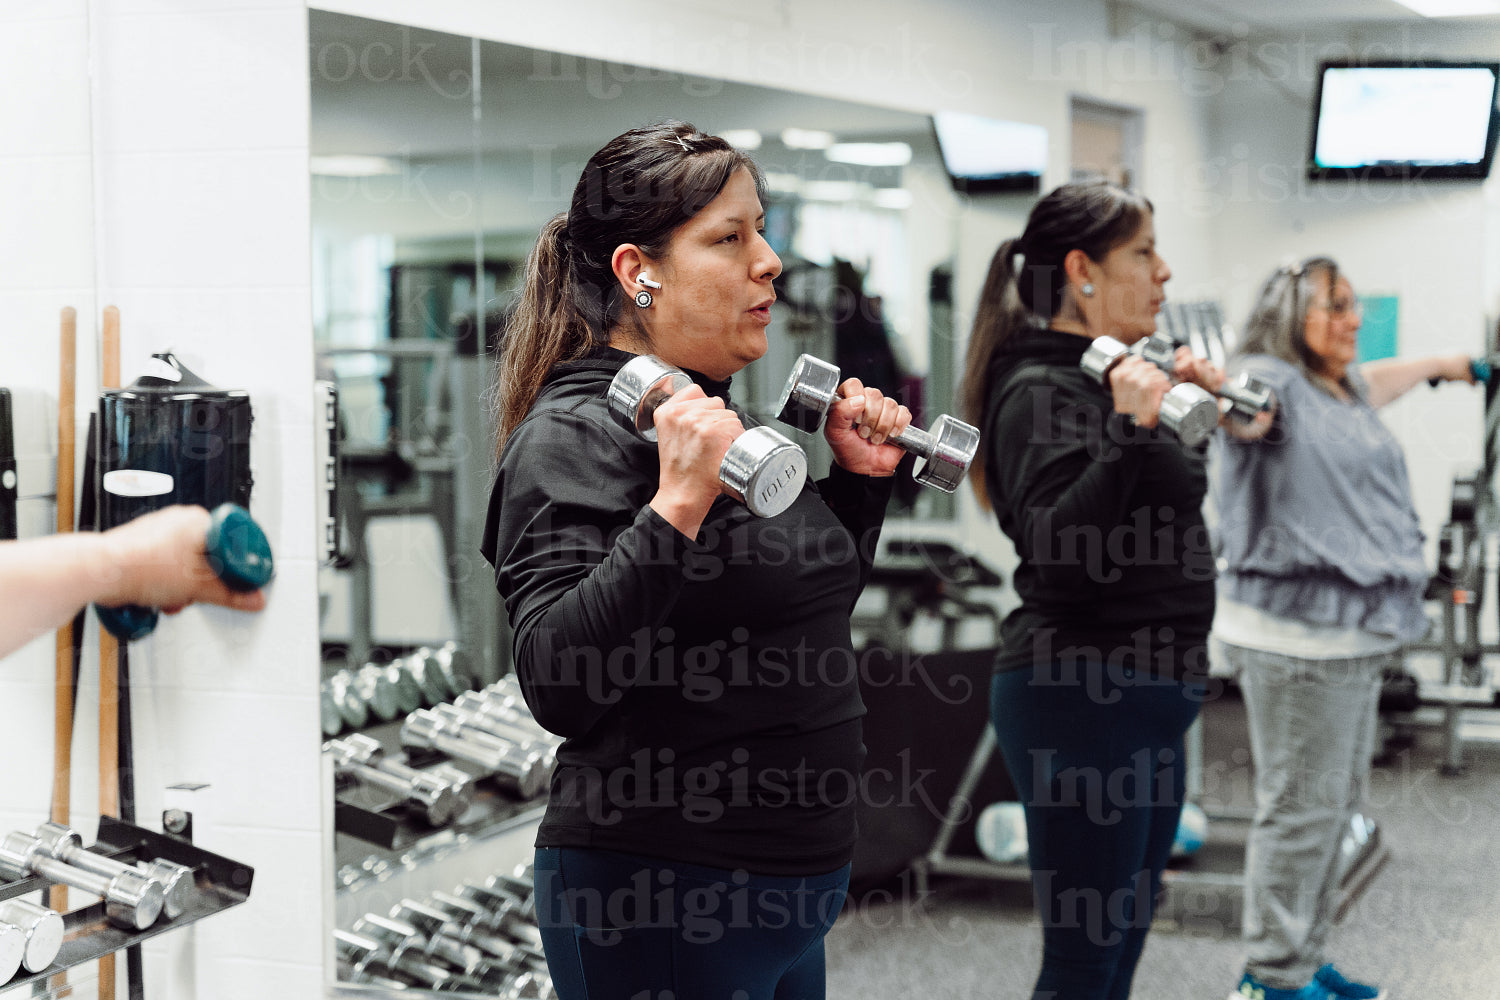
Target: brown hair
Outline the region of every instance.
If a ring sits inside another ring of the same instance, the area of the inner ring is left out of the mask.
[[[1032,209],[1022,236],[1004,241],[993,257],[977,306],[968,346],[960,400],[965,419],[983,430],[984,408],[989,387],[988,372],[994,355],[1017,330],[1044,325],[1061,311],[1065,293],[1064,260],[1070,251],[1077,248],[1096,261],[1133,236],[1153,209],[1151,203],[1141,195],[1102,180],[1067,183],[1046,194]],[[970,481],[982,509],[991,508],[984,479],[985,450],[980,448],[971,464]]]
[[[611,267],[616,247],[633,242],[649,257],[664,258],[676,230],[714,200],[737,169],[749,169],[759,190],[763,179],[751,160],[720,137],[705,134],[686,122],[665,121],[624,132],[597,151],[584,167],[567,212],[555,216],[542,229],[527,262],[521,296],[507,327],[497,365],[495,391],[498,404],[496,456],[534,403],[550,369],[558,362],[579,359],[609,342],[610,330],[623,321],[633,324],[641,339],[650,343],[636,317],[619,315],[626,297]]]

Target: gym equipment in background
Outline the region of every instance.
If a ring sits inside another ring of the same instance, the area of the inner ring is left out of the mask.
[[[771,428],[756,425],[737,436],[720,464],[719,477],[722,490],[758,516],[771,517],[786,510],[800,494],[807,475],[807,459],[802,449]],[[651,442],[658,440],[653,418],[656,407],[692,382],[686,373],[648,354],[633,358],[618,371],[608,389],[608,410],[621,425]]]
[[[980,435],[978,429],[947,414],[938,417],[930,431],[911,425],[889,437],[888,441],[923,460],[913,472],[915,481],[947,493],[953,493],[962,481],[979,445]],[[843,397],[839,388],[841,373],[838,367],[807,354],[801,354],[793,366],[776,407],[778,420],[812,434],[819,430],[833,401]]]

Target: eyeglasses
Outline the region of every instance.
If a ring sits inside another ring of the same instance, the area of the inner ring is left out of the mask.
[[[1309,305],[1309,309],[1319,309],[1326,312],[1331,318],[1350,317],[1356,320],[1362,319],[1363,311],[1362,302],[1357,299],[1340,299],[1332,302],[1315,302]]]

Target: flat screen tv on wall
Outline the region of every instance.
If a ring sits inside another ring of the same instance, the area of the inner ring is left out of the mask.
[[[965,194],[1039,192],[1047,158],[1047,132],[1042,126],[994,119],[958,112],[938,112],[932,116],[934,133],[944,167],[955,190]]]
[[[1496,101],[1500,78],[1500,62],[1405,62],[1323,63],[1320,68],[1307,173],[1314,180],[1345,178],[1388,180],[1455,178],[1484,179],[1489,173],[1496,148],[1497,126]]]

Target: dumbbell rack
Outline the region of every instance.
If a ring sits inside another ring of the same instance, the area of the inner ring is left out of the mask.
[[[386,851],[404,853],[435,837],[444,840],[485,830],[540,807],[546,799],[518,800],[487,787],[488,783],[480,781],[474,803],[466,814],[443,827],[435,828],[409,816],[399,797],[394,794],[382,795],[365,786],[361,787],[362,802],[351,801],[348,796],[335,795],[336,862],[341,865],[357,860],[359,854],[369,852],[371,846]],[[481,775],[476,767],[436,752],[409,749],[405,752],[409,765],[421,769],[435,762],[444,762],[477,778]],[[397,719],[361,730],[363,734],[378,741],[392,753],[402,750],[399,735],[402,723]]]
[[[158,935],[178,929],[248,900],[255,870],[248,866],[197,847],[186,839],[159,833],[110,817],[101,817],[95,844],[89,850],[127,863],[160,858],[195,869],[196,883],[183,913],[171,920],[163,918],[144,930],[127,931],[108,922],[102,900],[63,915],[65,932],[63,944],[51,967],[36,973],[21,973],[0,986],[0,994],[42,981],[65,970],[114,954]],[[36,876],[11,882],[0,882],[0,901],[43,890],[52,883]]]

